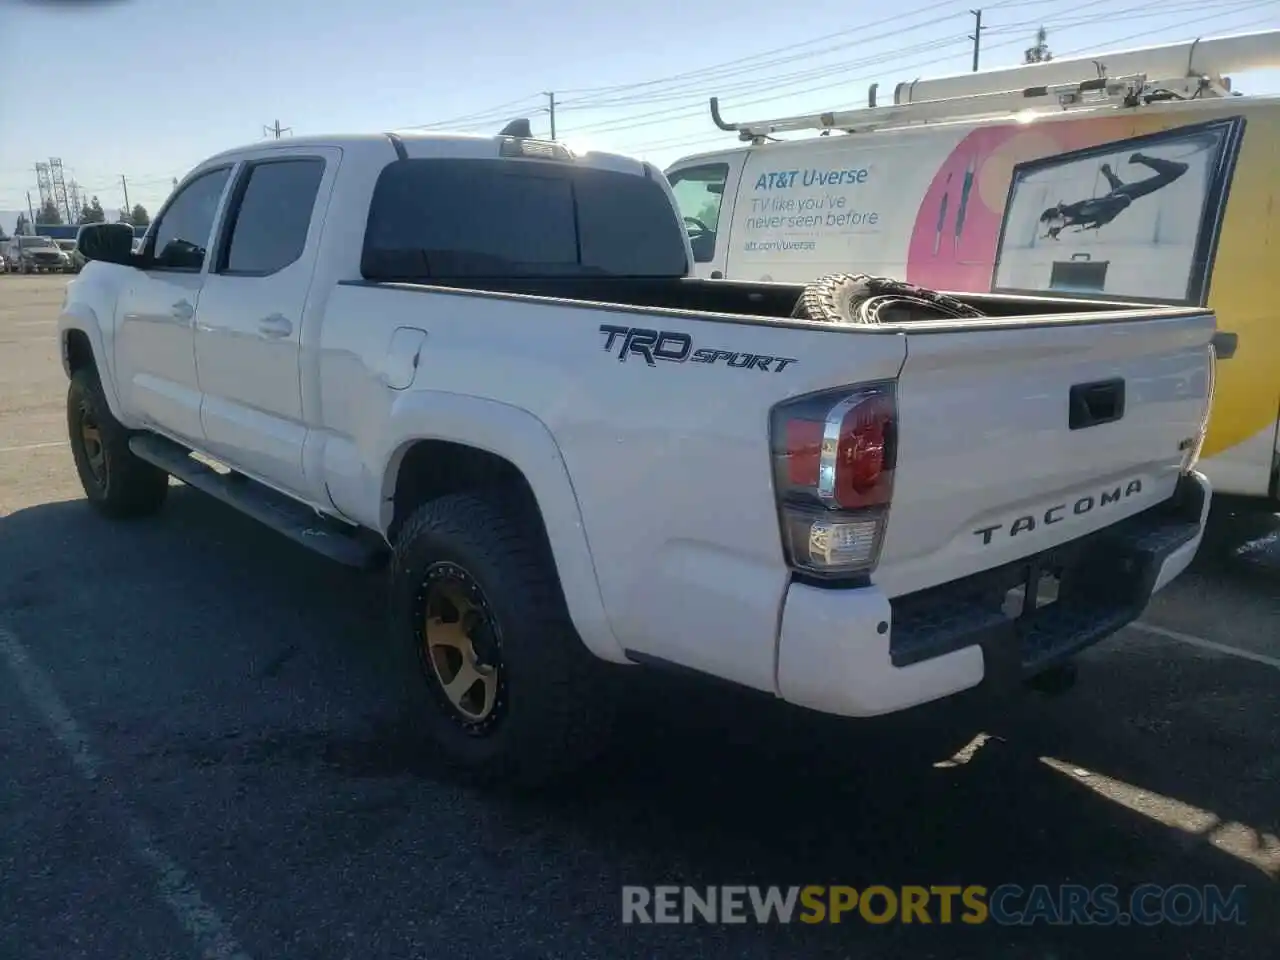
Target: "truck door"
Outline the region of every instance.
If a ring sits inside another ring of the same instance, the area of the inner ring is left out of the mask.
[[[667,175],[690,238],[694,259],[694,275],[700,278],[720,279],[726,275],[729,232],[738,185],[746,154],[742,152],[713,159],[704,159],[669,170]]]
[[[126,410],[153,427],[193,445],[201,446],[200,397],[193,346],[195,314],[206,277],[208,248],[233,166],[229,164],[203,171],[182,185],[165,206],[149,231],[143,268],[132,272],[117,304],[118,325],[114,348],[117,381]]]
[[[308,497],[303,466],[303,449],[307,431],[303,415],[300,376],[300,349],[304,315],[329,190],[341,155],[337,148],[308,148],[295,153],[272,148],[248,157],[238,173],[216,253],[201,296],[195,338],[195,353],[202,399],[202,421],[210,452],[227,463],[286,492]]]

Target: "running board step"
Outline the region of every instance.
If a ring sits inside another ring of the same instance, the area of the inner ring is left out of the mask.
[[[185,447],[154,434],[139,434],[130,439],[129,448],[138,457],[156,466],[190,486],[212,496],[313,551],[345,566],[368,570],[381,565],[387,553],[385,544],[363,531],[325,518],[311,509],[251,479],[234,472],[224,473],[197,459]]]

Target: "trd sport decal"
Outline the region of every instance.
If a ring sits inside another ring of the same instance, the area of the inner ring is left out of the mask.
[[[616,354],[618,360],[623,363],[631,356],[641,357],[650,368],[656,366],[658,361],[681,363],[688,362],[708,364],[723,363],[730,367],[778,373],[798,359],[706,348],[694,349],[691,337],[685,333],[608,325],[600,325],[600,332],[605,335],[604,351]]]

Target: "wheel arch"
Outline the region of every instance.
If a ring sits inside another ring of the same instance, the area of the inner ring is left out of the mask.
[[[92,368],[97,375],[112,414],[119,420],[123,420],[112,369],[108,363],[108,354],[102,331],[95,312],[84,304],[72,303],[65,307],[58,320],[60,360],[68,380],[79,369]]]
[[[606,613],[577,498],[558,445],[547,426],[530,412],[494,401],[455,395],[414,395],[404,397],[392,414],[393,437],[382,473],[380,526],[390,543],[412,509],[429,499],[451,493],[490,488],[513,490],[517,509],[527,509],[547,547],[571,618],[583,642],[597,657],[617,663],[629,663],[614,633]]]

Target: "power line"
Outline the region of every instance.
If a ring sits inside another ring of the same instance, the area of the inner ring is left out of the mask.
[[[1234,31],[1244,30],[1251,27],[1267,25],[1275,22],[1275,16],[1273,15],[1225,28]],[[1153,31],[1146,31],[1110,40],[1111,44],[1124,43],[1133,40],[1144,39],[1158,33],[1164,33],[1163,29]],[[1260,8],[1274,8],[1273,0],[1260,0],[1260,2],[1248,3],[1240,7],[1235,13]],[[1063,52],[1056,55],[1059,59],[1097,50],[1097,44],[1086,47]],[[1184,21],[1181,25],[1187,25],[1219,20],[1221,15],[1216,14]]]
[[[564,92],[581,93],[613,94],[628,90],[648,89],[677,81],[723,79],[725,74],[734,75],[758,69],[756,61],[773,58],[780,54],[811,47],[815,40],[829,40],[838,37],[856,36],[852,43],[862,45],[878,37],[866,35],[868,29],[892,24],[897,25],[886,34],[892,36],[935,24],[958,16],[954,14],[903,29],[902,20],[913,18],[952,5],[953,0],[941,0],[921,8],[898,13],[890,17],[862,23],[858,27],[826,34],[819,38],[812,38],[707,67],[675,74],[659,79],[605,87],[572,89]],[[838,49],[848,44],[842,44],[830,49]]]
[[[455,128],[500,122],[503,119],[512,119],[512,114],[524,109],[533,110],[529,103],[537,98],[534,94],[496,105],[480,111],[440,121],[435,121],[427,124],[407,125],[396,128],[402,130]]]
[[[764,89],[779,91],[815,79],[847,74],[850,69],[874,66],[895,60],[907,54],[939,50],[958,43],[958,38],[939,41],[933,41],[867,58],[847,62],[838,66],[787,74],[765,81],[754,81],[717,89],[717,94],[721,96],[753,92]],[[664,122],[678,115],[677,111],[669,107],[648,112],[601,121],[574,128],[577,132],[607,132],[613,129],[621,129],[631,125],[650,125]],[[678,99],[687,102],[696,97],[699,102],[693,110],[694,114],[705,112],[705,90],[680,95]],[[657,118],[645,123],[634,123],[641,118]]]
[[[984,23],[989,12],[1012,9],[1024,15],[1038,5],[1063,4],[1065,0],[995,0],[978,10],[933,17],[926,22],[903,27],[904,19],[920,18],[951,4],[954,0],[940,0],[901,14],[704,67],[645,81],[532,94],[445,120],[398,128],[428,130],[477,128],[486,131],[518,114],[548,113],[553,135],[562,134],[560,114],[567,110],[576,114],[632,107],[640,111],[607,116],[573,127],[568,134],[609,134],[689,120],[706,114],[705,96],[749,96],[733,104],[735,109],[766,104],[785,98],[842,90],[875,77],[850,77],[851,71],[893,63],[900,72],[936,65],[941,52],[972,40],[975,58],[1012,46],[1024,47],[1024,37],[991,44],[991,38],[1008,36],[1029,27],[1049,26],[1056,32],[1099,22],[1096,16],[1081,15],[1089,8],[1107,5],[1115,0],[1091,0],[1066,7],[1058,20],[1051,13],[1001,24]],[[1109,26],[1124,20],[1188,13],[1205,14],[1181,21],[1175,29],[1261,8],[1274,10],[1274,0],[1173,0],[1167,3],[1149,2],[1106,13]],[[896,46],[877,55],[813,65],[813,59],[882,40],[902,39],[971,14],[975,17],[973,34],[959,32]],[[172,183],[170,175],[153,177],[131,176],[109,185],[81,186],[87,194]],[[776,56],[804,48],[809,67],[778,71]],[[688,144],[687,136],[676,135],[634,149],[672,148]],[[1170,32],[1168,27],[1144,30],[1109,41],[1112,45]],[[278,137],[292,130],[277,122],[263,129],[265,135]],[[1222,29],[1241,30],[1275,21],[1273,16]],[[1059,58],[1099,49],[1096,43],[1083,48],[1057,53]],[[902,58],[913,55],[930,57],[917,63],[902,64]],[[890,29],[868,33],[869,28],[892,24]],[[768,96],[750,97],[752,93],[767,91]],[[700,136],[694,143],[713,142]],[[10,206],[21,206],[22,200],[16,198]]]
[[[581,111],[628,105],[655,105],[666,102],[680,102],[712,92],[721,97],[765,89],[778,89],[808,80],[847,75],[848,69],[896,60],[913,53],[940,50],[963,39],[958,33],[952,37],[929,40],[895,48],[875,56],[837,62],[788,73],[765,75],[752,80],[739,81],[713,88],[706,84],[690,84],[680,89],[651,94],[596,101],[565,101],[560,104],[562,110]],[[1145,18],[1154,10],[1169,14],[1238,5],[1240,0],[1181,2],[1170,4],[1146,3],[1137,7],[1108,11],[1108,23],[1115,22],[1135,13]],[[1097,17],[1083,16],[1066,22],[1035,18],[994,26],[983,22],[980,33],[984,43],[989,37],[1010,35],[1051,22],[1056,29],[1095,23]],[[904,31],[894,30],[862,37],[859,43],[863,44],[900,35]],[[1112,0],[1091,0],[1072,7],[1072,14],[1113,1]],[[839,49],[845,45],[812,51],[814,55]],[[973,34],[967,34],[967,40],[973,40]],[[998,49],[987,43],[986,49]],[[603,121],[613,125],[616,120]]]
[[[730,146],[724,133],[716,135],[698,135],[672,138],[630,145],[629,151],[639,154],[648,152],[706,145]],[[1167,32],[1165,28],[1157,28],[1138,32],[1108,41],[1112,45],[1149,38]],[[1223,27],[1224,31],[1239,31],[1275,22],[1272,16]],[[1240,4],[1234,12],[1240,13],[1259,8],[1273,8],[1273,0],[1256,0],[1252,2]],[[1220,21],[1222,13],[1216,13],[1183,21],[1179,26],[1188,26],[1210,21]],[[1092,44],[1086,47],[1054,55],[1060,58],[1098,51],[1100,44]],[[1021,45],[1022,41],[1012,40],[1000,44],[986,47],[987,51]],[[737,106],[752,106],[772,102],[774,97],[741,102]],[[904,65],[905,69],[916,65]],[[1171,43],[1182,42],[1171,39]]]
[[[678,110],[666,109],[617,118],[573,128],[570,133],[598,133],[620,132],[633,127],[651,126],[678,120],[689,119],[705,114],[705,103],[699,103]],[[788,98],[804,94],[847,89],[855,83],[872,81],[874,76],[852,77],[844,75],[839,82],[813,85],[780,93],[782,87],[793,87],[799,84],[765,84],[774,94],[736,102],[734,107],[747,107],[770,103],[784,96]],[[1024,46],[1024,38],[1018,37],[995,44],[984,43],[984,53]],[[1236,13],[1271,5],[1269,0],[1241,3],[1234,1],[1217,6],[1229,6]],[[1126,19],[1120,14],[1134,14],[1130,18],[1147,15],[1154,4],[1148,4],[1115,12],[1111,20]],[[876,58],[868,58],[861,63],[853,62],[849,66],[869,65],[875,61],[898,59],[904,51],[893,51]],[[1082,17],[1064,24],[1049,23],[1056,29],[1093,23],[1094,17]],[[1168,9],[1172,12],[1203,10],[1206,3],[1202,2]],[[928,61],[898,65],[901,70],[931,66],[936,62],[936,57]],[[1144,31],[1126,39],[1133,39],[1167,31],[1161,29]],[[983,33],[1013,33],[1012,29],[1004,28],[997,31],[984,26]],[[1086,7],[1100,4],[1106,0],[1093,0],[1076,8],[1082,10]],[[1218,19],[1219,14],[1199,19]]]
[[[756,74],[755,79],[735,81],[715,91],[720,96],[798,85],[805,81],[845,75],[858,61],[845,61],[779,74],[775,71],[760,72],[765,59],[804,47],[809,59],[882,39],[897,38],[967,14],[953,14],[903,28],[904,19],[922,16],[948,5],[948,0],[852,28],[697,69],[642,82],[557,91],[556,112],[595,110],[626,106],[656,106],[662,103],[677,104],[703,92],[711,81]],[[485,129],[510,118],[514,110],[527,104],[530,111],[543,112],[545,108],[528,105],[528,96],[451,119],[406,126],[399,129]],[[946,48],[953,40],[943,37],[897,48],[875,59],[881,62],[913,53]],[[1048,18],[1042,16],[997,27],[983,23],[979,32],[984,41],[990,36],[1007,34],[1016,29],[1042,25]],[[1016,7],[1020,13],[1030,7],[1064,0],[998,0],[983,7],[987,11]],[[581,132],[603,132],[628,126],[627,118],[613,118],[574,128]],[[1169,14],[1175,12],[1173,7],[1150,2],[1140,10]],[[813,43],[855,33],[855,39],[815,48]],[[1104,0],[1094,0],[1070,7],[1071,14],[1101,4]],[[669,116],[666,110],[652,110],[648,115],[664,122]],[[869,34],[867,29],[883,24],[893,24],[889,30]],[[598,96],[563,97],[565,92],[594,93]],[[1203,10],[1211,0],[1206,3],[1190,4],[1185,9]],[[1108,22],[1113,22],[1122,11],[1109,11]],[[1080,23],[1094,23],[1094,18],[1080,18]],[[1061,23],[1054,23],[1057,30],[1066,26]],[[983,44],[988,50],[995,49],[988,43]]]
[[[951,5],[954,0],[944,0],[914,10],[902,11],[881,19],[860,23],[857,27],[831,33],[712,65],[652,80],[601,87],[569,88],[561,93],[594,93],[610,95],[633,89],[645,89],[678,81],[718,79],[755,71],[759,65],[756,61],[772,59],[778,55],[804,48],[806,55],[811,56],[861,46],[876,39],[895,36],[965,17],[965,13],[953,13],[940,17],[931,17],[925,22],[904,28],[903,21],[924,15]],[[984,8],[990,10],[1016,6],[1020,9],[1050,3],[1060,3],[1064,0],[999,0]],[[814,42],[834,39],[838,37],[851,37],[846,41],[826,48],[810,49]],[[869,28],[892,25],[892,29],[879,35],[866,35]],[[564,100],[564,106],[579,104],[579,99]]]

